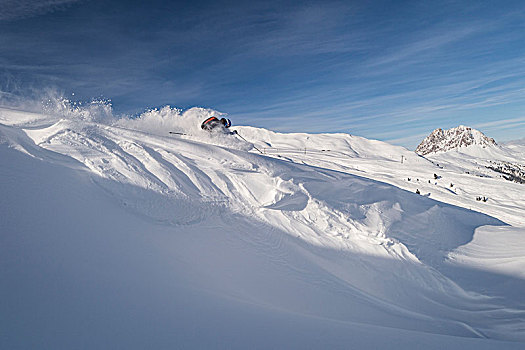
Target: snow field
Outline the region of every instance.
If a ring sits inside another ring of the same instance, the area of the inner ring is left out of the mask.
[[[347,341],[384,345],[395,341],[422,341],[430,347],[442,341],[453,347],[489,347],[496,342],[476,338],[525,341],[523,300],[510,290],[483,283],[483,272],[511,278],[512,288],[523,286],[523,228],[516,224],[523,216],[522,188],[503,179],[477,177],[492,200],[485,206],[470,199],[478,185],[456,169],[469,166],[449,160],[452,165],[443,169],[403,148],[348,135],[279,134],[248,127],[237,127],[240,134],[267,154],[259,154],[248,144],[231,136],[199,134],[194,127],[215,111],[196,109],[183,112],[167,108],[147,113],[137,119],[104,123],[86,118],[56,118],[1,110],[2,184],[2,237],[9,253],[3,257],[11,287],[2,289],[10,316],[18,320],[8,328],[23,335],[30,307],[19,303],[25,298],[38,305],[40,283],[57,276],[59,288],[50,285],[40,290],[46,296],[39,309],[41,319],[32,321],[36,341],[52,341],[41,320],[51,316],[57,329],[69,330],[70,336],[58,337],[67,344],[80,339],[96,344],[105,340],[119,343],[103,327],[117,327],[117,335],[129,334],[140,343],[141,337],[161,334],[160,341],[197,346],[210,341],[216,348],[249,344],[250,338],[232,334],[225,328],[240,329],[261,344],[307,345],[312,339],[305,330],[313,327],[325,330],[324,343],[343,348]],[[71,282],[96,291],[87,302],[83,298],[86,292]],[[190,136],[170,137],[166,129],[185,132]],[[252,322],[278,337],[270,340]],[[83,334],[78,325],[86,316],[89,321]],[[340,329],[349,336],[335,335],[326,329]],[[519,344],[501,342],[497,346],[519,348]],[[453,194],[447,187],[448,180],[457,184]],[[284,335],[280,326],[290,329],[289,320],[295,325]],[[435,171],[442,177],[427,183]],[[414,194],[414,186],[420,189],[427,197]],[[32,213],[37,213],[37,220],[25,220]],[[20,254],[28,258],[24,262],[15,258]],[[208,337],[197,337],[206,328]],[[17,300],[17,292],[29,294]],[[27,269],[29,278],[19,277]],[[65,298],[66,306],[54,298]],[[89,340],[89,328],[96,336]],[[480,208],[484,214],[469,210]]]

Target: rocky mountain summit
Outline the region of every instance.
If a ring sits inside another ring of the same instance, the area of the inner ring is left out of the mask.
[[[444,130],[440,128],[436,129],[419,144],[415,151],[421,155],[426,155],[431,153],[444,152],[462,147],[467,147],[473,145],[478,145],[484,147],[497,144],[494,139],[488,137],[478,130],[465,126],[461,125],[459,126],[448,130]]]

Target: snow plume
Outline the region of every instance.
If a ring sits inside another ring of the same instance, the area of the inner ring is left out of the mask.
[[[167,105],[159,108],[150,109],[138,115],[116,115],[110,99],[95,98],[88,101],[74,100],[74,93],[69,97],[55,89],[46,89],[34,92],[29,96],[22,96],[10,94],[0,94],[0,107],[6,107],[12,110],[31,112],[32,114],[25,114],[15,123],[20,126],[54,122],[64,120],[86,123],[94,123],[125,128],[165,137],[170,136],[169,132],[181,133],[184,138],[193,140],[247,151],[253,148],[253,144],[245,142],[234,136],[219,130],[212,132],[205,132],[200,127],[203,121],[212,116],[219,118],[226,117],[226,114],[212,109],[196,107],[185,110]]]
[[[185,111],[168,105],[161,108],[157,108],[149,110],[134,118],[122,118],[116,123],[120,126],[132,129],[160,135],[166,135],[169,131],[187,134],[197,134],[201,131],[200,126],[202,121],[212,116],[220,118],[224,115],[214,110],[195,107]]]
[[[149,110],[136,117],[122,118],[117,121],[116,125],[126,128],[145,132],[162,136],[168,136],[170,132],[180,133],[183,136],[197,141],[244,150],[252,149],[253,145],[249,144],[221,131],[213,132],[206,132],[201,129],[201,125],[203,121],[210,117],[222,118],[227,114],[211,109],[194,107],[184,111],[167,105],[163,107]]]
[[[116,122],[117,118],[113,112],[111,101],[108,99],[98,98],[94,98],[88,101],[74,100],[74,93],[69,98],[63,93],[54,89],[51,88],[32,91],[28,94],[22,95],[11,93],[4,93],[0,94],[0,106],[15,110],[39,114],[37,119],[50,120],[58,120],[62,119],[110,124]]]
[[[46,99],[42,100],[42,109],[45,114],[63,119],[74,120],[78,120],[110,124],[116,121],[116,118],[113,114],[112,104],[110,100],[102,99],[93,99],[87,102],[75,101],[69,99],[62,96],[53,96]]]

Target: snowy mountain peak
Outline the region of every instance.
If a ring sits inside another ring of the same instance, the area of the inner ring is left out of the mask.
[[[435,130],[420,143],[416,149],[416,153],[422,155],[426,155],[431,153],[444,152],[462,147],[467,147],[473,145],[485,146],[496,145],[495,139],[488,137],[478,130],[462,125],[458,126],[458,127],[446,130],[439,128]]]

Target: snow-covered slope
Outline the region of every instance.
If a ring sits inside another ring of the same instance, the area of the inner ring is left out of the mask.
[[[525,158],[525,137],[524,139],[512,141],[504,144],[504,146],[509,149],[521,159],[524,160]]]
[[[437,200],[482,212],[500,219],[509,224],[525,225],[525,200],[523,194],[523,186],[504,180],[501,174],[486,167],[494,164],[494,160],[523,163],[518,154],[506,146],[490,147],[482,147],[472,146],[453,151],[423,157],[402,147],[383,142],[345,134],[284,134],[248,127],[237,127],[242,134],[267,156],[322,167],[369,178],[388,183],[411,192],[418,190],[424,195]],[[475,199],[480,196],[490,196],[490,201],[481,203]]]
[[[440,128],[435,130],[420,143],[416,149],[416,153],[423,155],[434,153],[443,152],[475,145],[483,147],[492,146],[496,145],[496,143],[493,139],[486,136],[481,132],[466,126],[461,125],[459,126],[448,130],[444,130]]]
[[[523,201],[523,187],[500,191],[509,182],[496,178],[486,184],[513,203],[480,203],[470,198],[474,178],[443,168],[403,148],[344,134],[281,134],[249,127],[237,127],[239,134],[254,145],[227,134],[205,134],[198,130],[199,121],[218,112],[197,108],[184,112],[168,108],[148,112],[137,119],[100,121],[84,109],[56,115],[31,114],[15,110],[0,109],[0,213],[1,247],[2,348],[126,347],[209,348],[283,347],[288,348],[406,348],[415,343],[427,348],[521,348],[525,339],[525,298],[516,291],[524,288]],[[440,171],[441,178],[426,183],[434,171]],[[187,136],[169,136],[168,130],[186,132]],[[490,263],[496,256],[501,263],[495,267]],[[455,181],[456,187],[450,190],[446,182]],[[414,193],[416,186],[424,196]]]

